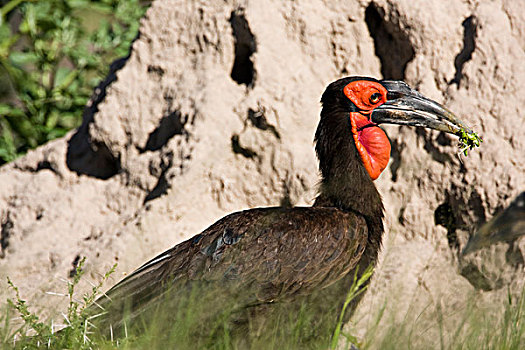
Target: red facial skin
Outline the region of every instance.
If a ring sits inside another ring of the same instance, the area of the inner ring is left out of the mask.
[[[373,109],[384,103],[387,99],[387,90],[380,84],[376,82],[363,80],[361,81],[355,81],[345,86],[343,92],[354,104],[360,111],[350,113],[351,131],[359,154],[364,166],[372,180],[376,180],[387,165],[390,157],[391,146],[387,137],[383,130],[370,120],[370,115]]]

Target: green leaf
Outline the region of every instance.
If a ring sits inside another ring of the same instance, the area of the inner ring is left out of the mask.
[[[27,33],[32,36],[34,36],[37,32],[37,26],[35,8],[34,6],[26,6],[26,10],[24,18],[24,20],[22,23],[24,29],[23,33]]]
[[[9,162],[15,159],[17,155],[13,133],[13,132],[6,120],[0,117],[0,159],[4,162]]]
[[[98,12],[99,14],[110,15],[113,13],[114,9],[110,6],[106,4],[100,3],[91,3],[90,6],[90,10],[92,10]]]
[[[481,142],[483,142],[482,138],[479,137],[476,132],[470,131],[467,132],[465,129],[461,129],[457,134],[459,137],[461,152],[466,156],[468,156],[468,150],[472,150],[473,148],[478,147],[480,146]]]
[[[12,34],[11,30],[8,23],[1,23],[0,26],[0,42],[5,40],[11,38]]]
[[[26,0],[12,0],[0,8],[0,18],[2,18],[2,19],[6,17],[6,15],[18,6],[23,2]],[[32,0],[27,0],[30,1]]]
[[[28,52],[14,51],[10,53],[9,58],[12,63],[16,65],[20,66],[28,64],[33,64],[37,62],[38,58],[38,56],[33,52]]]
[[[0,41],[0,58],[5,58],[9,56],[9,53],[13,45],[18,41],[19,37],[18,35],[11,35],[10,37],[3,39],[5,40]]]
[[[337,324],[332,337],[332,340],[330,350],[336,350],[342,329],[344,315],[348,306],[354,299],[365,291],[368,285],[366,284],[372,275],[374,270],[372,265],[368,267],[358,279],[358,271],[357,268],[354,277],[353,284],[351,285],[339,316]]]
[[[25,116],[25,114],[20,108],[14,107],[4,103],[0,103],[0,117],[4,116],[17,117],[21,117]]]

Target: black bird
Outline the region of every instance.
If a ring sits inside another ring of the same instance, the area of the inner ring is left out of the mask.
[[[383,203],[373,182],[386,167],[390,156],[390,144],[385,133],[378,125],[384,123],[426,127],[458,135],[471,130],[440,104],[426,98],[401,81],[377,80],[366,77],[346,77],[330,84],[322,96],[321,118],[315,135],[315,141],[321,175],[319,193],[313,206],[288,208],[277,207],[252,209],[227,215],[199,234],[175,246],[146,263],[111,289],[96,302],[104,314],[92,320],[95,324],[116,333],[136,327],[142,329],[152,322],[168,327],[165,335],[181,327],[189,334],[209,335],[215,331],[212,321],[221,320],[231,333],[232,342],[249,344],[248,335],[261,336],[277,323],[284,334],[295,331],[284,327],[294,318],[309,312],[304,318],[305,328],[300,332],[301,341],[316,339],[326,344],[334,327],[354,277],[376,263],[383,235]],[[194,329],[185,329],[186,325],[178,325],[180,317],[196,320]],[[357,303],[357,299],[346,311],[345,319],[349,318]]]

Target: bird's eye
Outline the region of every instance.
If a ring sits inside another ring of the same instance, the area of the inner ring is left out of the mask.
[[[375,104],[379,102],[381,98],[382,97],[380,93],[376,92],[371,95],[369,100],[371,104]]]

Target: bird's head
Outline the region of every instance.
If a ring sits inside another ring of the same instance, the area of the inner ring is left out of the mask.
[[[380,124],[394,124],[425,127],[457,135],[466,134],[472,134],[471,129],[458,119],[454,114],[438,103],[425,97],[401,81],[381,80],[365,77],[346,77],[338,80],[330,84],[325,91],[321,100],[323,107],[320,124],[316,133],[317,151],[321,164],[321,170],[324,174],[333,164],[326,163],[332,161],[328,153],[339,152],[341,145],[335,141],[351,136],[358,156],[371,179],[375,180],[387,166],[390,156],[390,143],[384,131],[379,128]]]

